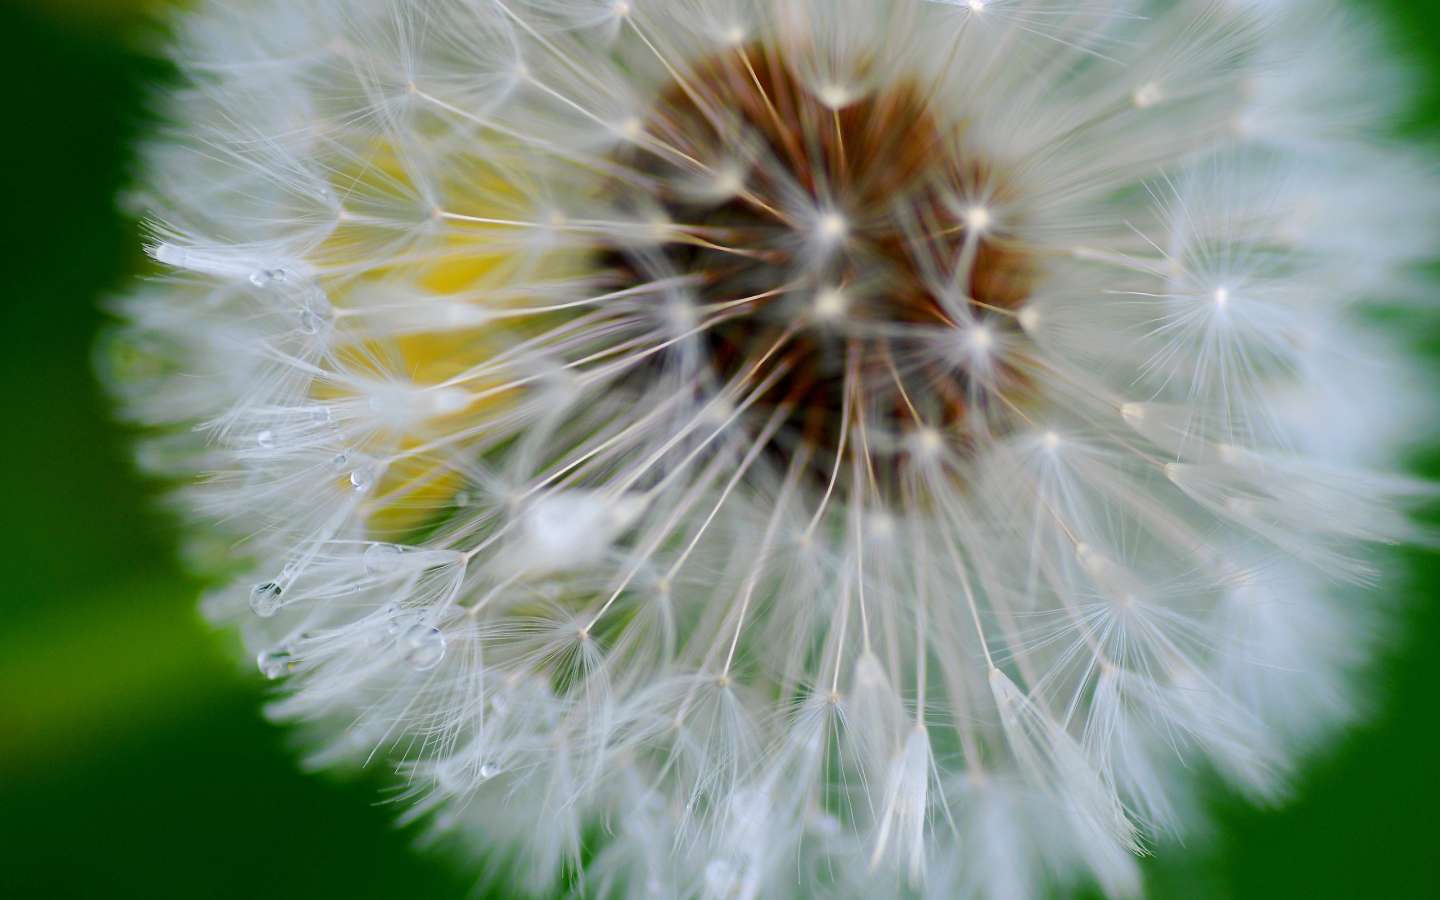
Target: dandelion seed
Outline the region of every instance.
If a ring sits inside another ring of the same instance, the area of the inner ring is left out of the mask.
[[[818,293],[815,298],[812,311],[818,320],[832,320],[837,319],[844,315],[848,303],[843,291],[835,288],[828,288]]]
[[[175,58],[191,81],[172,96],[168,130],[145,149],[152,257],[167,272],[124,300],[107,377],[130,417],[153,428],[141,464],[176,478],[199,540],[239,547],[254,570],[204,600],[208,616],[237,626],[264,677],[281,680],[274,716],[309,723],[316,766],[353,760],[394,765],[435,837],[466,842],[519,892],[739,900],[902,891],[1008,900],[1088,882],[1119,898],[1142,891],[1135,854],[1194,823],[1185,792],[1207,768],[1253,797],[1278,797],[1298,755],[1349,713],[1348,684],[1370,641],[1374,544],[1407,539],[1405,502],[1426,492],[1383,466],[1424,415],[1406,358],[1353,315],[1362,298],[1403,298],[1436,238],[1440,188],[1414,148],[1380,141],[1393,81],[1363,19],[1328,0],[1132,2],[1056,0],[209,0],[176,18]]]

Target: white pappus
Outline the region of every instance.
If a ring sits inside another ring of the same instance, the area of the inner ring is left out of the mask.
[[[158,275],[121,300],[104,371],[127,416],[151,429],[140,463],[177,481],[176,505],[197,523],[187,552],[226,580],[203,603],[213,621],[232,624],[279,691],[271,714],[305,725],[316,765],[391,764],[401,775],[410,812],[521,891],[654,898],[928,897],[1014,900],[1089,882],[1113,898],[1142,893],[1136,855],[1197,823],[1196,775],[1209,771],[1261,801],[1282,797],[1296,758],[1354,712],[1352,680],[1382,619],[1373,547],[1410,538],[1405,505],[1428,490],[1397,474],[1394,450],[1427,420],[1418,367],[1366,321],[1365,304],[1429,302],[1415,268],[1437,244],[1437,179],[1417,151],[1385,135],[1404,98],[1405,73],[1385,60],[1371,22],[1328,0],[205,0],[173,20],[180,73],[134,195],[150,220]]]

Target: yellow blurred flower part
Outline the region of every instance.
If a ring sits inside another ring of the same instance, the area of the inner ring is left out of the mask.
[[[337,318],[353,317],[366,323],[353,334],[378,333],[383,341],[362,340],[336,349],[336,355],[353,373],[367,370],[379,382],[402,383],[433,398],[426,415],[401,416],[406,426],[370,455],[391,459],[371,498],[360,507],[370,537],[378,540],[417,541],[465,502],[464,479],[441,448],[453,446],[453,436],[497,420],[520,394],[503,365],[494,365],[496,356],[572,316],[570,309],[537,315],[533,310],[555,302],[535,295],[536,288],[594,277],[594,251],[565,245],[534,247],[516,245],[516,229],[507,224],[533,217],[533,207],[522,189],[523,174],[496,164],[504,150],[496,147],[494,159],[473,161],[465,179],[449,188],[449,209],[433,208],[431,218],[447,226],[431,247],[407,254],[395,268],[368,268],[362,277],[329,294]],[[421,193],[407,176],[404,154],[385,146],[344,175],[368,191]],[[349,216],[315,255],[344,270],[347,258],[364,251],[372,225],[363,216]],[[343,390],[328,390],[323,380],[317,386],[316,399],[327,402],[346,400]],[[407,283],[407,294],[400,298],[386,288],[392,280]]]

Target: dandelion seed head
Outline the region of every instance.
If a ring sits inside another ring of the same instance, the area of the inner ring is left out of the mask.
[[[1326,0],[1263,4],[874,0],[212,0],[177,18],[176,61],[190,77],[145,155],[151,255],[164,272],[122,303],[104,374],[129,416],[154,430],[137,455],[145,470],[174,477],[201,557],[236,579],[204,599],[206,615],[238,628],[262,675],[280,686],[274,716],[307,724],[315,764],[394,765],[413,819],[481,856],[519,892],[746,899],[915,893],[1003,900],[1090,882],[1114,898],[1142,891],[1136,853],[1191,823],[1190,784],[1207,769],[1252,797],[1278,797],[1300,754],[1354,711],[1349,687],[1375,624],[1373,545],[1407,538],[1406,501],[1427,491],[1384,468],[1425,414],[1407,358],[1353,315],[1361,299],[1423,296],[1406,272],[1435,247],[1437,181],[1412,147],[1379,141],[1397,83],[1363,19]]]

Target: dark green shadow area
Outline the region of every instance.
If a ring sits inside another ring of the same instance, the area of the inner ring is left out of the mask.
[[[1382,667],[1378,694],[1384,699],[1381,713],[1372,727],[1350,735],[1332,757],[1312,766],[1297,800],[1279,810],[1267,812],[1231,807],[1221,816],[1227,848],[1222,860],[1233,900],[1269,900],[1376,897],[1413,898],[1440,896],[1440,774],[1435,751],[1440,734],[1440,611],[1433,599],[1440,568],[1433,556],[1411,555],[1415,591],[1410,597],[1409,629],[1397,654]]]
[[[345,783],[301,773],[281,734],[257,713],[265,698],[254,680],[230,666],[227,653],[193,616],[194,584],[154,582],[107,599],[105,611],[90,614],[56,642],[53,630],[9,636],[0,650],[0,703],[8,730],[0,739],[0,894],[8,898],[252,898],[276,896],[316,898],[466,897],[469,881],[438,861],[412,852],[413,834],[393,828],[394,809],[380,804],[379,781],[362,778]],[[146,659],[124,659],[136,645],[148,650]],[[40,684],[35,670],[44,671],[50,683]]]
[[[145,739],[131,739],[76,766],[9,787],[0,797],[3,819],[0,858],[7,898],[143,898],[147,900],[255,900],[259,898],[460,898],[469,894],[465,882],[437,861],[412,853],[406,836],[392,829],[393,809],[374,806],[376,785],[366,782],[340,786],[299,772],[290,756],[280,750],[277,731],[257,719],[255,691],[232,690],[211,695]]]
[[[197,619],[193,606],[199,587],[175,566],[172,527],[155,506],[156,489],[131,474],[124,431],[113,424],[90,370],[91,346],[104,321],[95,299],[121,287],[142,263],[134,227],[116,215],[112,198],[123,183],[127,147],[145,123],[140,86],[165,74],[103,29],[46,24],[0,0],[0,173],[4,176],[0,288],[0,754],[0,898],[306,898],[459,898],[468,895],[469,877],[411,848],[414,833],[396,830],[374,779],[344,783],[301,773],[281,731],[261,719],[262,686]],[[1260,900],[1440,897],[1440,562],[1432,555],[1410,552],[1410,574],[1395,578],[1406,620],[1401,639],[1378,668],[1376,716],[1307,768],[1296,800],[1278,811],[1256,811],[1232,799],[1216,799],[1220,821],[1212,856],[1155,867],[1158,898]],[[1394,14],[1392,33],[1432,73],[1413,124],[1419,132],[1440,129],[1440,0],[1374,0]],[[1440,359],[1440,328],[1420,333],[1432,359]],[[1416,467],[1440,476],[1440,456],[1429,456]]]

